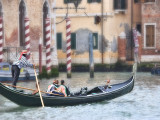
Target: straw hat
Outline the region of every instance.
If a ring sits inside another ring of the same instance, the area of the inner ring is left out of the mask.
[[[21,54],[22,53],[23,54],[27,54],[27,50],[22,50]]]

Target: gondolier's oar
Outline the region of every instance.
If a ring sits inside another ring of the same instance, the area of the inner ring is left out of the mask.
[[[9,85],[11,84],[2,83],[3,85],[8,86],[14,87],[27,90],[34,91],[35,91],[35,89],[27,88],[19,86]],[[45,93],[58,96],[65,96],[63,95],[62,95],[50,92],[41,91],[41,93]],[[58,91],[57,90],[57,92],[58,92]]]
[[[44,103],[43,100],[40,89],[38,82],[37,73],[36,74],[35,64],[34,67],[34,71],[36,79],[36,82],[39,93],[42,106],[43,107],[44,107]],[[32,55],[32,60],[34,64],[33,57],[33,53]]]

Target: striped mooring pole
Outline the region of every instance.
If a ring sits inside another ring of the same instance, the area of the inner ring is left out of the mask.
[[[66,45],[67,51],[66,49],[67,55],[67,78],[71,78],[71,28],[70,30],[71,25],[70,27],[71,22],[69,18],[67,16],[66,21],[66,43],[67,41]]]
[[[27,17],[26,16],[24,20],[25,22],[25,47],[28,53],[27,54],[27,60],[30,59],[30,36],[29,23],[29,18]]]
[[[3,58],[3,24],[2,17],[0,17],[0,62],[2,62]]]
[[[50,46],[51,42],[50,35],[51,37],[50,32],[50,20],[51,19],[47,18],[45,20],[45,33],[46,47],[46,64],[47,72],[49,73],[51,70],[51,51]]]

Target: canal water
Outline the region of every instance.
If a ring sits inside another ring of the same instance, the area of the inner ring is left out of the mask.
[[[0,95],[0,120],[52,120],[50,119],[57,120],[113,120],[160,120],[160,76],[154,76],[149,73],[137,73],[137,77],[136,77],[134,89],[129,93],[123,96],[116,98],[112,100],[88,104],[84,104],[73,106],[51,107],[25,107],[17,105],[9,100]],[[70,90],[74,92],[80,90],[80,88],[86,86],[90,89],[96,86],[101,85],[105,83],[107,79],[111,79],[111,84],[122,82],[128,79],[131,75],[131,73],[123,73],[117,72],[115,73],[112,72],[108,73],[95,73],[95,78],[90,79],[88,73],[72,73],[72,78],[69,80],[66,79],[66,74],[61,72],[59,80],[63,79],[66,81],[66,85],[70,87]],[[48,85],[54,80],[52,79],[48,80],[40,80],[40,88],[45,91],[46,91]],[[35,81],[31,81],[29,82],[18,82],[18,86],[22,86],[30,88],[35,88]]]

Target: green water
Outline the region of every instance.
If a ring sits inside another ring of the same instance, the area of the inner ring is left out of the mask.
[[[153,76],[149,73],[137,73],[137,79],[135,80],[135,84],[134,88],[132,92],[118,98],[112,100],[89,104],[85,104],[73,106],[61,107],[43,107],[45,108],[39,107],[24,107],[17,105],[0,95],[0,120],[52,120],[50,119],[59,120],[63,119],[68,120],[159,120],[160,114],[160,76]],[[89,73],[72,73],[72,79],[66,79],[66,74],[61,72],[59,80],[63,79],[66,81],[66,85],[69,86],[71,91],[76,91],[81,89],[79,88],[86,86],[90,89],[96,86],[101,85],[105,83],[107,79],[111,79],[111,84],[122,82],[128,79],[131,75],[131,73],[122,73],[119,72],[115,73],[95,73],[95,78],[91,79],[89,77]],[[52,79],[48,80],[40,80],[40,88],[45,91],[50,83],[54,80]],[[16,85],[32,88],[35,88],[35,81],[28,82],[20,82]]]

